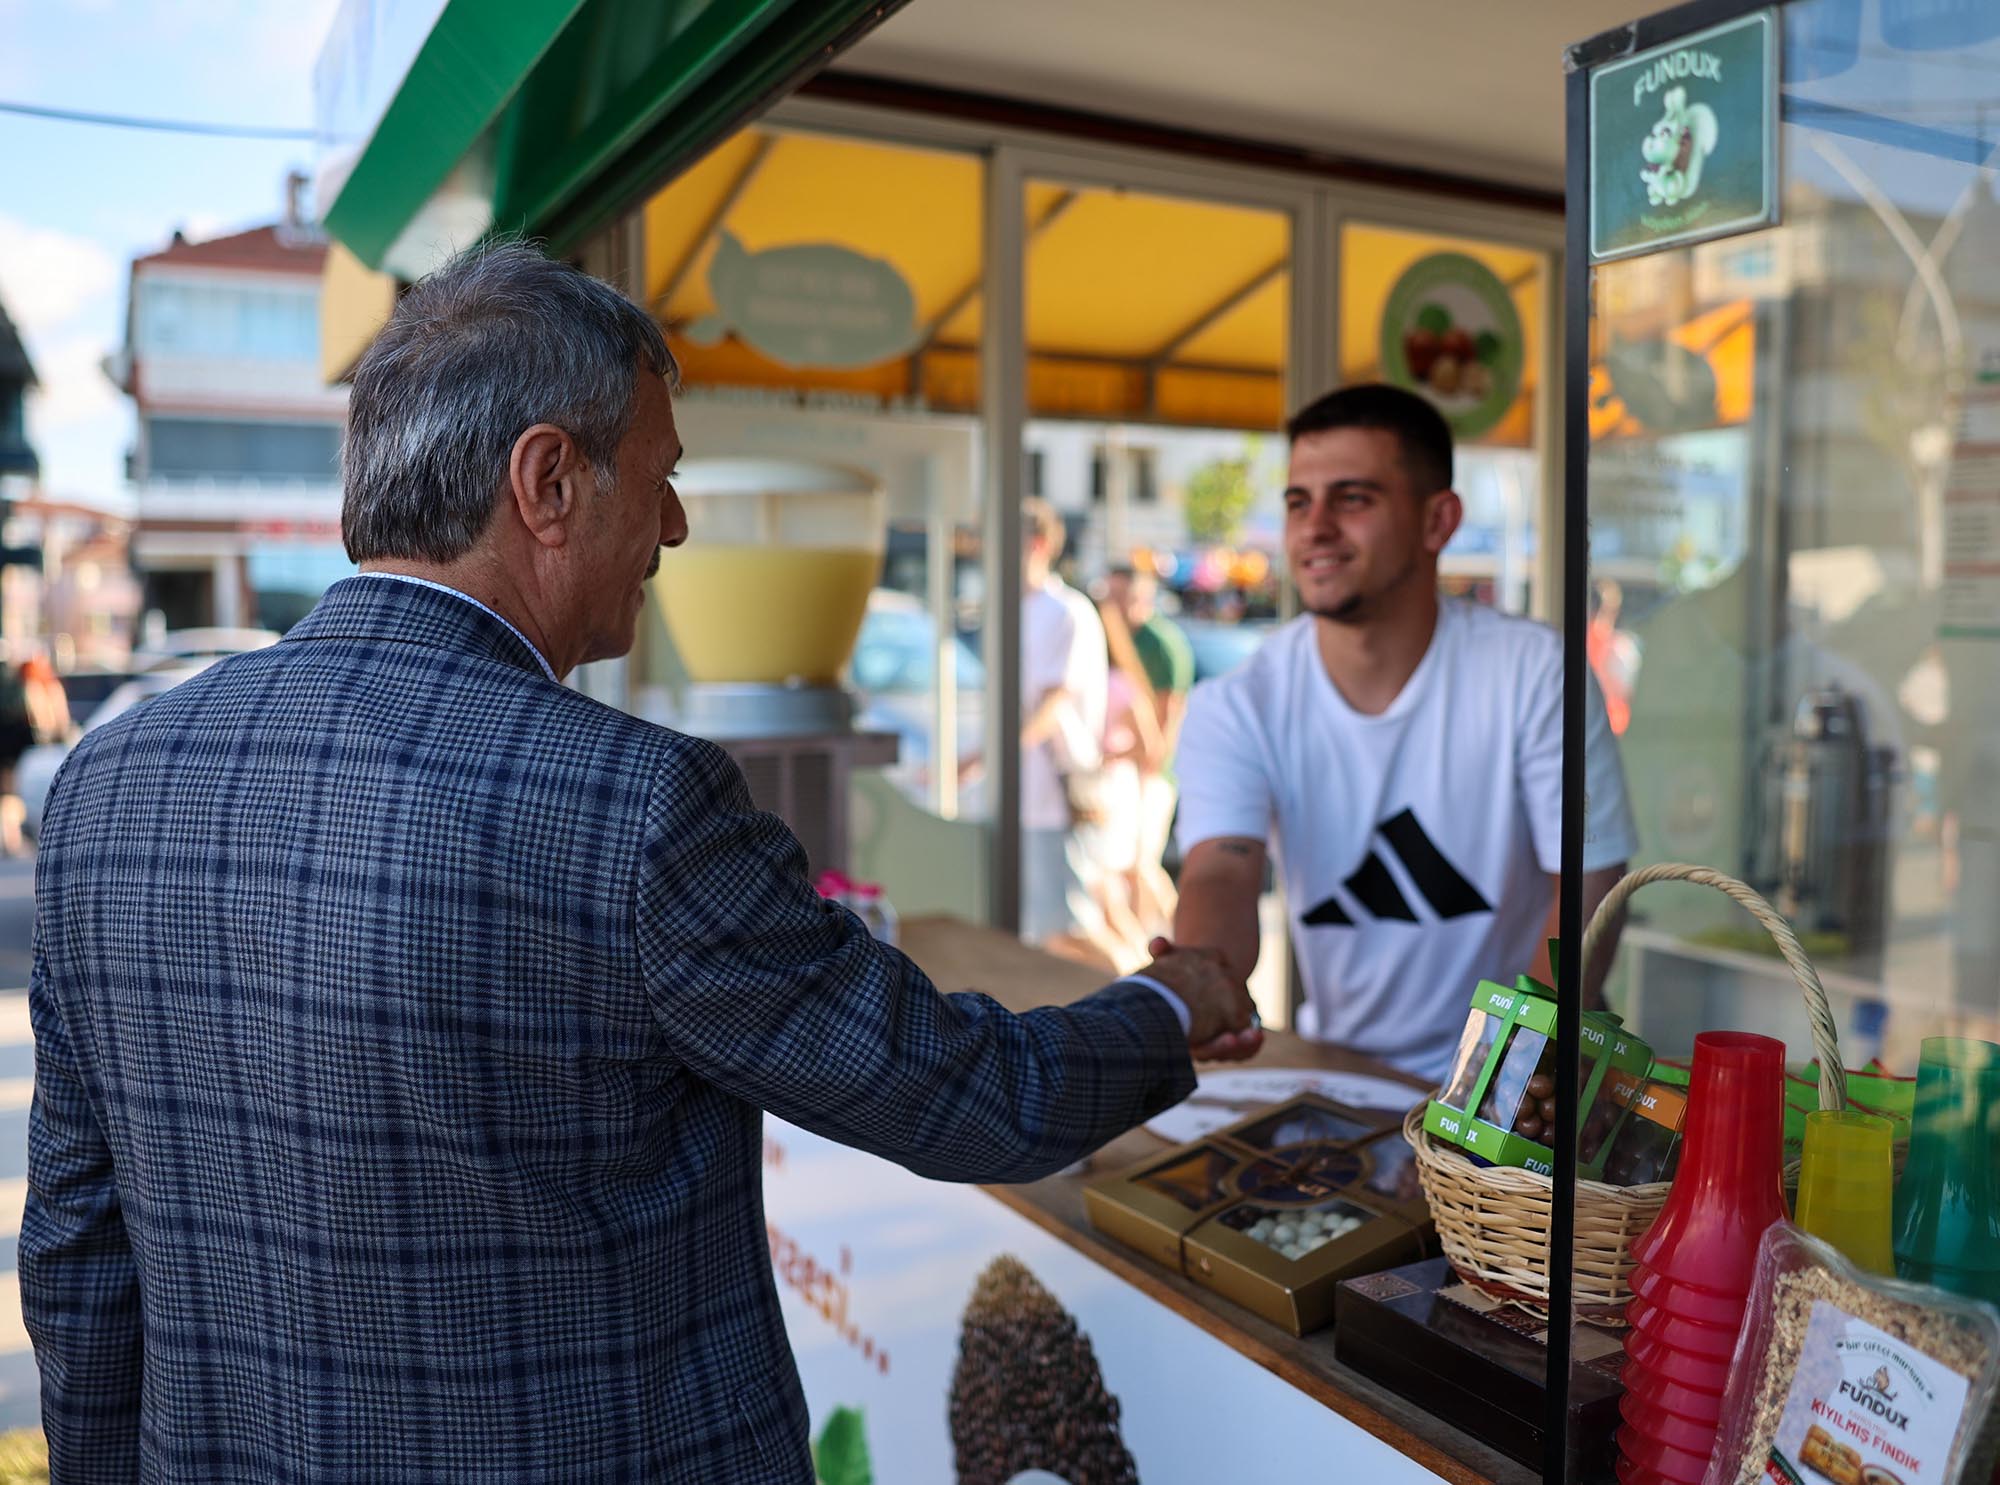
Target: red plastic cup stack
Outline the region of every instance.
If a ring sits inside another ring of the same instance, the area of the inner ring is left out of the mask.
[[[1782,1195],[1783,1043],[1748,1033],[1712,1032],[1697,1036],[1681,1164],[1668,1201],[1652,1227],[1633,1244],[1632,1301],[1629,1307],[1617,1474],[1624,1485],[1700,1485],[1715,1441],[1735,1341],[1747,1308],[1759,1242],[1769,1225],[1788,1216]]]

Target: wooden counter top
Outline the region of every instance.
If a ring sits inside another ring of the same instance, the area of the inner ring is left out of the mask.
[[[1338,1362],[1331,1327],[1301,1339],[1101,1236],[1088,1224],[1081,1192],[1090,1180],[1126,1169],[1170,1146],[1141,1128],[1105,1145],[1082,1173],[1061,1175],[1028,1185],[983,1187],[991,1195],[1108,1270],[1411,1459],[1457,1485],[1535,1485],[1540,1476]],[[1014,1011],[1069,1002],[1100,988],[1107,976],[1026,946],[1008,935],[946,916],[905,920],[900,945],[941,990],[979,989]],[[1230,1066],[1314,1068],[1385,1075],[1419,1088],[1423,1085],[1363,1056],[1273,1030],[1257,1060]]]

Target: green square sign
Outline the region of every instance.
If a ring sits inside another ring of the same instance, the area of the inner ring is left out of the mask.
[[[1593,263],[1767,227],[1778,219],[1778,22],[1774,11],[1764,10],[1606,65],[1593,72],[1590,85],[1590,252]]]

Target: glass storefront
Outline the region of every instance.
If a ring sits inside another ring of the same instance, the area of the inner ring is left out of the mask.
[[[1991,8],[1868,0],[1801,0],[1766,12],[1716,5],[1675,33],[1654,22],[1589,60],[1595,73],[1633,66],[1653,137],[1627,160],[1630,182],[1594,176],[1577,231],[1617,247],[1607,192],[1648,190],[1618,230],[1660,234],[1702,203],[1685,171],[1755,133],[1727,80],[1749,26],[1769,28],[1775,224],[1702,240],[1664,241],[1577,273],[1591,313],[1573,348],[1573,538],[1587,528],[1588,565],[1570,596],[1569,637],[1582,645],[1618,738],[1639,846],[1631,869],[1688,863],[1739,878],[1778,910],[1819,976],[1831,1022],[1815,1028],[1810,996],[1770,929],[1715,887],[1665,879],[1633,895],[1615,956],[1582,977],[1656,1060],[1646,1093],[1696,1126],[1719,1084],[1685,1072],[1702,1032],[1756,1033],[1783,1045],[1787,1161],[1798,1161],[1808,1112],[1832,1105],[1813,1059],[1833,1055],[1847,1071],[1847,1106],[1907,1120],[1926,1038],[2000,1039],[2000,391],[2000,216],[1991,167],[2000,21]],[[1632,1396],[1671,1371],[1657,1343],[1677,1299],[1628,1311],[1629,1332],[1583,1322],[1571,1330],[1570,1402],[1589,1395],[1600,1373],[1624,1376],[1625,1459],[1643,1459],[1675,1421]],[[1605,1188],[1578,1184],[1573,1227],[1576,1313],[1609,1272]],[[1582,1428],[1572,1418],[1569,1479],[1609,1479],[1612,1420]],[[1605,117],[1581,134],[1582,75],[1572,80],[1572,149],[1604,150]],[[1762,1098],[1723,1138],[1757,1144]],[[1693,57],[1679,75],[1644,71],[1648,58]],[[1672,1246],[1632,1248],[1671,1274]],[[1689,1184],[1690,1132],[1674,1190]],[[1653,1373],[1618,1370],[1652,1356]]]
[[[1171,932],[1174,895],[1172,751],[1189,685],[1244,661],[1278,620],[1284,460],[1274,429],[1284,420],[1293,245],[1289,211],[1034,177],[1023,190],[1026,374],[1025,493],[1044,503],[1062,525],[1061,590],[1023,591],[1021,804],[1023,934],[1058,952],[1122,971],[1145,964],[1149,938]],[[1086,815],[1066,822],[1054,759],[1071,753],[1062,736],[1031,738],[1046,680],[1063,667],[1043,650],[1058,637],[1037,616],[1059,591],[1077,616],[1076,649],[1090,651],[1062,723],[1082,723],[1101,755]],[[1282,911],[1268,893],[1265,914],[1273,929],[1260,960],[1261,997],[1274,1018],[1285,1014]]]
[[[1591,657],[1624,730],[1621,749],[1645,862],[1675,860],[1715,865],[1766,893],[1797,926],[1834,999],[1845,1058],[1911,1071],[1921,1037],[2000,1030],[2000,788],[2000,519],[1990,454],[2000,426],[2000,218],[1980,130],[2000,39],[1969,40],[1953,49],[1895,47],[1833,0],[1803,0],[1785,10],[1782,226],[1601,266],[1595,272],[1590,462]],[[1796,989],[1762,933],[1717,893],[1657,886],[1637,902],[1610,993],[1613,1003],[1658,1046],[1684,1046],[1698,1029],[1725,1025],[1782,1036],[1808,1057]]]
[[[1519,245],[1355,222],[1343,227],[1340,240],[1339,367],[1343,385],[1387,379],[1422,389],[1444,409],[1458,443],[1457,480],[1466,516],[1442,563],[1446,590],[1513,612],[1545,612],[1536,563],[1544,463],[1538,436],[1552,262],[1550,254]]]
[[[896,735],[900,760],[885,776],[933,855],[984,865],[925,874],[923,905],[1006,919],[1020,910],[993,881],[1020,873],[1016,820],[995,820],[1002,702],[991,623],[1013,613],[992,601],[999,561],[989,489],[997,477],[1056,508],[1065,529],[1064,577],[1095,601],[1113,572],[1129,569],[1190,643],[1198,679],[1238,665],[1288,612],[1281,548],[1285,416],[1341,380],[1396,379],[1438,398],[1460,430],[1468,521],[1445,561],[1451,589],[1514,610],[1549,612],[1542,531],[1552,483],[1545,449],[1555,220],[1500,208],[1466,208],[1213,167],[1179,168],[1140,151],[1048,151],[998,130],[926,130],[866,109],[818,110],[787,107],[726,141],[630,215],[647,297],[667,328],[686,380],[678,414],[691,460],[748,456],[825,461],[866,470],[886,489],[889,527],[885,558],[845,680],[858,697],[860,725]],[[631,705],[670,717],[686,680],[665,625],[655,619],[633,661]],[[1019,253],[1018,299],[1004,318],[1006,347],[990,343],[994,243]],[[1174,854],[1154,830],[1144,856],[1170,894]],[[1126,938],[1164,925],[1158,895]],[[1274,1022],[1288,1011],[1281,978],[1265,990]],[[1272,901],[1273,970],[1282,964],[1282,917]],[[994,199],[1014,201],[1012,223],[988,220]],[[1014,441],[1019,460],[995,461],[992,440]],[[928,889],[948,877],[960,896],[940,902]]]

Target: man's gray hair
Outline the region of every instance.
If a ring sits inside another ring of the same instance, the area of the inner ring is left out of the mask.
[[[615,482],[614,453],[631,423],[640,367],[674,384],[679,372],[658,323],[615,288],[522,242],[507,240],[464,252],[410,288],[355,367],[343,452],[343,539],[350,560],[402,558],[444,563],[465,555],[484,532],[506,487],[512,448],[523,430],[543,422],[565,429],[606,486]]]

